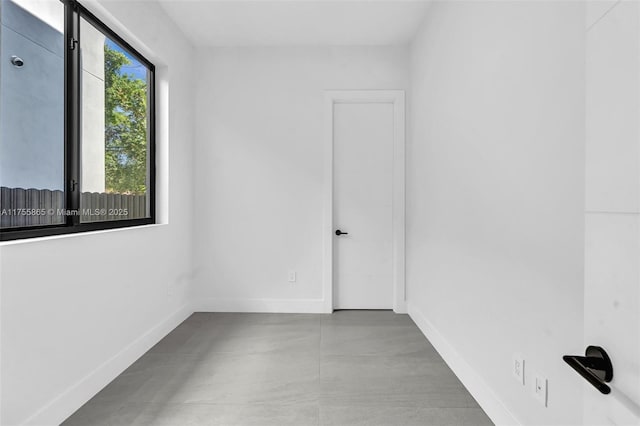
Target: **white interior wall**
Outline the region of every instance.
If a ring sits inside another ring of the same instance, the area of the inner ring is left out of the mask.
[[[387,89],[408,89],[408,49],[403,47],[364,47],[284,48],[225,48],[205,49],[198,52],[196,66],[201,76],[196,97],[196,133],[198,141],[195,158],[195,208],[198,224],[195,240],[195,276],[196,310],[322,312],[321,266],[322,262],[323,184],[324,90]],[[288,283],[288,273],[291,269],[297,272],[296,283]]]
[[[580,2],[435,2],[412,48],[412,129],[408,147],[407,266],[409,312],[472,391],[488,414],[497,421],[529,425],[581,423],[581,382],[560,357],[564,354],[584,352],[583,341],[584,124],[585,69],[584,4]],[[549,379],[547,409],[532,397],[533,373],[538,371]],[[525,358],[526,387],[512,377],[512,355],[519,351]]]
[[[0,243],[2,415],[2,425],[29,424],[57,424],[73,412],[189,314],[189,285],[191,272],[193,183],[191,169],[193,149],[192,48],[176,27],[157,4],[144,2],[84,1],[85,5],[121,34],[158,66],[158,198],[160,225],[49,238]]]

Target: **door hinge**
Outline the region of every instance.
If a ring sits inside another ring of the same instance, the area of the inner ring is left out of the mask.
[[[75,179],[71,179],[70,182],[70,191],[73,192],[75,191],[78,185],[78,183]]]
[[[75,50],[77,43],[78,45],[78,40],[72,37],[69,40],[69,49],[71,50]]]

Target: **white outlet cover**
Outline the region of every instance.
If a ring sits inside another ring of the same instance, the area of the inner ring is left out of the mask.
[[[536,374],[534,381],[534,389],[533,387],[534,397],[545,407],[547,407],[548,401],[548,380],[540,374]]]
[[[291,282],[295,282],[296,280],[296,272],[294,271],[289,271],[288,276],[288,281]]]
[[[518,353],[513,355],[512,366],[512,372],[514,377],[517,382],[523,385],[525,384],[525,361],[522,355]]]

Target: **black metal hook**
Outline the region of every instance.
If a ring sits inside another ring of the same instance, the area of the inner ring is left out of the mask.
[[[591,384],[603,394],[610,394],[611,388],[605,384],[611,381],[613,377],[613,369],[611,361],[605,350],[601,347],[597,346],[587,346],[584,356],[565,355],[562,359]]]

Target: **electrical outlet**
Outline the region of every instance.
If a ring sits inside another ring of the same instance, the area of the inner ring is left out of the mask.
[[[294,271],[289,271],[288,276],[288,281],[294,283],[292,282],[296,282],[296,272]]]
[[[547,407],[548,399],[548,380],[540,374],[536,374],[534,381],[534,387],[533,391],[534,393],[534,397],[545,407]]]
[[[522,355],[518,353],[513,355],[512,371],[513,375],[517,382],[523,385],[525,384],[525,361]]]

